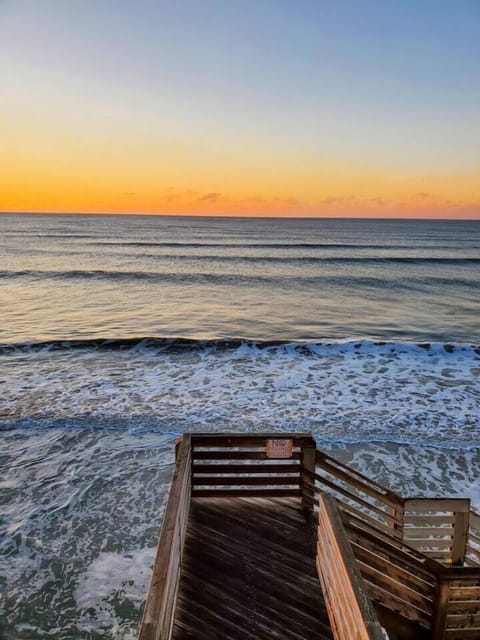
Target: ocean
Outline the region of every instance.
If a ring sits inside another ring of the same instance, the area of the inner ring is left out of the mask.
[[[319,447],[405,495],[469,496],[480,511],[480,221],[444,221],[32,215],[0,215],[0,638],[7,640],[135,638],[173,467],[173,442],[183,431],[312,431]]]

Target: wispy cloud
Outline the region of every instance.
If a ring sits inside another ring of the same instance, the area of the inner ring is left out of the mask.
[[[222,194],[218,192],[209,192],[204,195],[197,198],[198,203],[199,202],[216,202],[221,198]]]

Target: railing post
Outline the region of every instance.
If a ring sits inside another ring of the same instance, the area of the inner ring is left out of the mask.
[[[445,636],[448,606],[449,594],[449,578],[441,575],[438,576],[437,591],[433,608],[432,629],[432,640],[444,640]]]
[[[179,452],[180,446],[182,442],[182,437],[180,437],[175,439],[175,462],[177,461]]]
[[[302,449],[302,506],[306,509],[313,510],[314,494],[314,490],[313,486],[315,481],[314,479],[316,460],[316,447],[314,443],[310,444],[304,445]],[[308,482],[306,482],[306,476],[309,475]]]
[[[468,510],[455,512],[455,518],[454,531],[452,545],[452,564],[462,566],[465,560],[470,518],[469,502],[466,509]]]
[[[404,503],[398,504],[394,507],[391,508],[391,514],[394,518],[393,527],[393,535],[403,541],[404,531],[404,511],[405,513]]]

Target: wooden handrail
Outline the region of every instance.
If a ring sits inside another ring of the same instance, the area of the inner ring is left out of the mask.
[[[181,562],[187,525],[191,493],[191,443],[190,434],[185,434],[177,450],[176,466],[171,486],[170,493],[160,533],[160,537],[147,600],[139,633],[138,640],[170,640],[172,632],[176,598],[180,576]]]
[[[192,497],[301,497],[306,491],[303,481],[303,471],[305,463],[305,451],[312,451],[315,455],[315,442],[310,434],[300,433],[216,433],[212,434],[192,434]],[[291,441],[291,456],[282,459],[269,458],[267,452],[267,441],[278,439]]]
[[[325,599],[333,633],[334,640],[384,640],[384,635],[369,597],[362,577],[356,566],[355,558],[347,538],[334,498],[322,493],[319,500],[319,517],[317,555],[317,569]]]
[[[438,560],[444,564],[463,565],[466,556],[470,517],[470,500],[466,498],[406,498],[404,508],[404,519],[403,536],[404,540],[424,553]]]

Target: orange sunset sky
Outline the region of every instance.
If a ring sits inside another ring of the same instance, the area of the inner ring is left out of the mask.
[[[0,71],[3,86],[0,107],[0,211],[295,216],[351,216],[480,218],[480,4],[472,2],[438,3],[268,1],[256,2],[122,2],[0,1]]]

